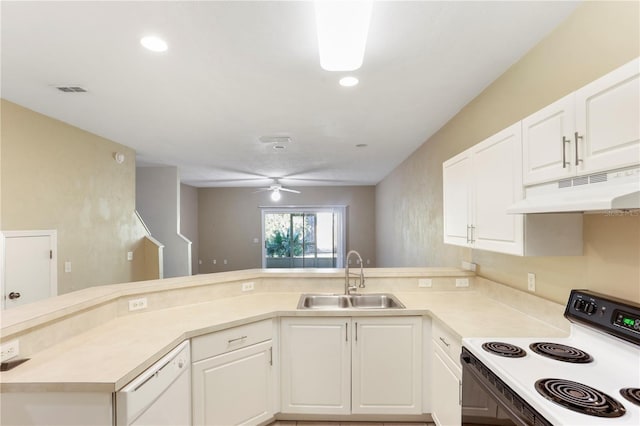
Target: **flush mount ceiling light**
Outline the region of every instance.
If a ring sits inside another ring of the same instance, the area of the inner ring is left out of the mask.
[[[281,199],[281,195],[279,189],[274,189],[272,193],[271,194],[271,200],[276,202],[280,200]]]
[[[358,84],[359,80],[355,77],[351,76],[346,76],[348,77],[344,77],[339,80],[339,84],[344,87],[352,87]]]
[[[163,52],[167,51],[168,47],[166,42],[160,38],[156,36],[146,36],[141,38],[140,42],[142,46],[151,51],[156,52]]]
[[[315,0],[315,11],[321,67],[328,71],[352,71],[358,69],[362,65],[370,21],[372,6],[372,1],[351,1]]]

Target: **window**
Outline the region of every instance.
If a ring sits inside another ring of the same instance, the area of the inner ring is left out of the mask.
[[[263,268],[339,268],[343,266],[344,248],[344,207],[294,208],[262,208],[263,250]]]

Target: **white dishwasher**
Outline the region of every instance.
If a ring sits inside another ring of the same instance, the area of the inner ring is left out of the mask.
[[[116,426],[187,426],[191,424],[191,402],[190,345],[188,339],[116,393]]]

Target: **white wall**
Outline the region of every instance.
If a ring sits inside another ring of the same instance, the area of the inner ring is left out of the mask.
[[[149,229],[153,237],[164,245],[164,259],[163,264],[164,278],[191,275],[191,242],[180,234],[180,185],[177,167],[136,167],[136,208]]]
[[[198,220],[198,189],[189,185],[181,184],[180,187],[180,233],[192,242],[191,250],[192,256],[192,274],[198,274],[199,270],[198,261],[199,257]]]

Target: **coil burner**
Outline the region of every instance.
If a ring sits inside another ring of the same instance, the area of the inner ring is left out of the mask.
[[[620,390],[620,394],[626,399],[636,405],[640,406],[640,388],[624,388]]]
[[[504,357],[513,358],[518,358],[523,357],[527,354],[523,349],[515,345],[507,343],[501,342],[488,342],[481,345],[485,351]]]
[[[611,397],[600,391],[583,384],[567,380],[551,378],[547,378],[536,381],[535,387],[539,394],[551,401],[561,406],[574,411],[592,416],[610,418],[619,417],[625,414],[626,411],[623,405]]]
[[[589,363],[593,361],[593,358],[587,353],[577,348],[557,343],[545,342],[537,342],[529,345],[529,348],[537,354],[560,361],[574,363]]]

